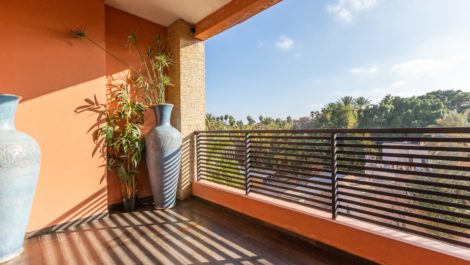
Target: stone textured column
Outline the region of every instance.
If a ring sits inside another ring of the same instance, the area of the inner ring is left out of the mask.
[[[174,104],[174,108],[172,118],[172,124],[181,131],[183,138],[182,165],[177,195],[178,199],[187,199],[191,194],[191,183],[195,176],[196,172],[194,142],[194,131],[205,129],[205,45],[203,41],[195,39],[192,31],[193,25],[181,20],[177,20],[168,27],[168,46],[174,63],[171,68],[169,74],[174,86],[167,90],[167,101]]]

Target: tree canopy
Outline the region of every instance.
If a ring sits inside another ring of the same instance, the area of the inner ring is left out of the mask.
[[[240,120],[236,120],[232,115],[214,116],[207,113],[207,129],[212,130],[274,129],[303,129],[326,128],[385,128],[426,127],[437,123],[436,121],[451,113],[463,113],[466,109],[470,107],[470,92],[465,92],[458,90],[437,90],[421,96],[405,97],[387,95],[381,101],[373,105],[369,99],[362,97],[355,98],[350,96],[346,96],[339,99],[335,102],[328,103],[319,111],[311,111],[308,116],[302,117],[295,119],[289,116],[284,119],[261,116],[260,115],[257,122],[252,116],[247,116],[247,122]]]

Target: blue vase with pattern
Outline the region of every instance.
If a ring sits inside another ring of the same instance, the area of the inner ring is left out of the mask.
[[[0,94],[0,263],[14,258],[22,253],[25,234],[29,219],[36,188],[39,173],[41,152],[39,146],[33,138],[24,133],[17,131],[14,126],[14,116],[19,102],[21,98],[14,95]]]
[[[170,122],[171,112],[174,105],[168,104],[159,104],[154,107],[154,111],[157,118],[157,126],[149,131],[145,137],[146,155],[146,160],[155,208],[160,209],[165,209],[172,208],[176,203],[176,195],[180,170],[181,164],[181,155],[182,137],[180,132],[175,128],[171,126]]]

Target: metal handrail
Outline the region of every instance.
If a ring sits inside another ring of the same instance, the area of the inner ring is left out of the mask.
[[[341,215],[465,247],[470,248],[470,127],[452,128],[402,128],[346,129],[280,130],[251,130],[201,131],[195,132],[197,160],[197,178],[244,190],[246,194],[255,193],[330,212],[333,220]]]

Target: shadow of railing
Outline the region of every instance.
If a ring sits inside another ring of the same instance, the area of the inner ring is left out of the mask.
[[[150,210],[137,212],[112,214],[107,218],[85,223],[78,223],[72,226],[65,227],[56,233],[41,236],[41,247],[43,251],[43,259],[46,264],[60,264],[64,261],[72,261],[77,264],[215,264],[274,264],[262,255],[248,249],[221,232],[210,228],[210,224],[202,224],[189,218],[192,214],[180,213],[176,210],[161,211]]]
[[[181,157],[181,147],[180,147],[172,153],[164,158],[163,164],[164,172],[166,172],[167,177],[171,180],[166,186],[163,190],[163,195],[166,196],[171,196],[172,194],[176,194],[178,186],[178,178],[179,178],[181,163],[180,165]],[[171,205],[170,206],[171,201],[167,202],[165,202],[169,205],[164,205],[164,207],[170,207]]]

